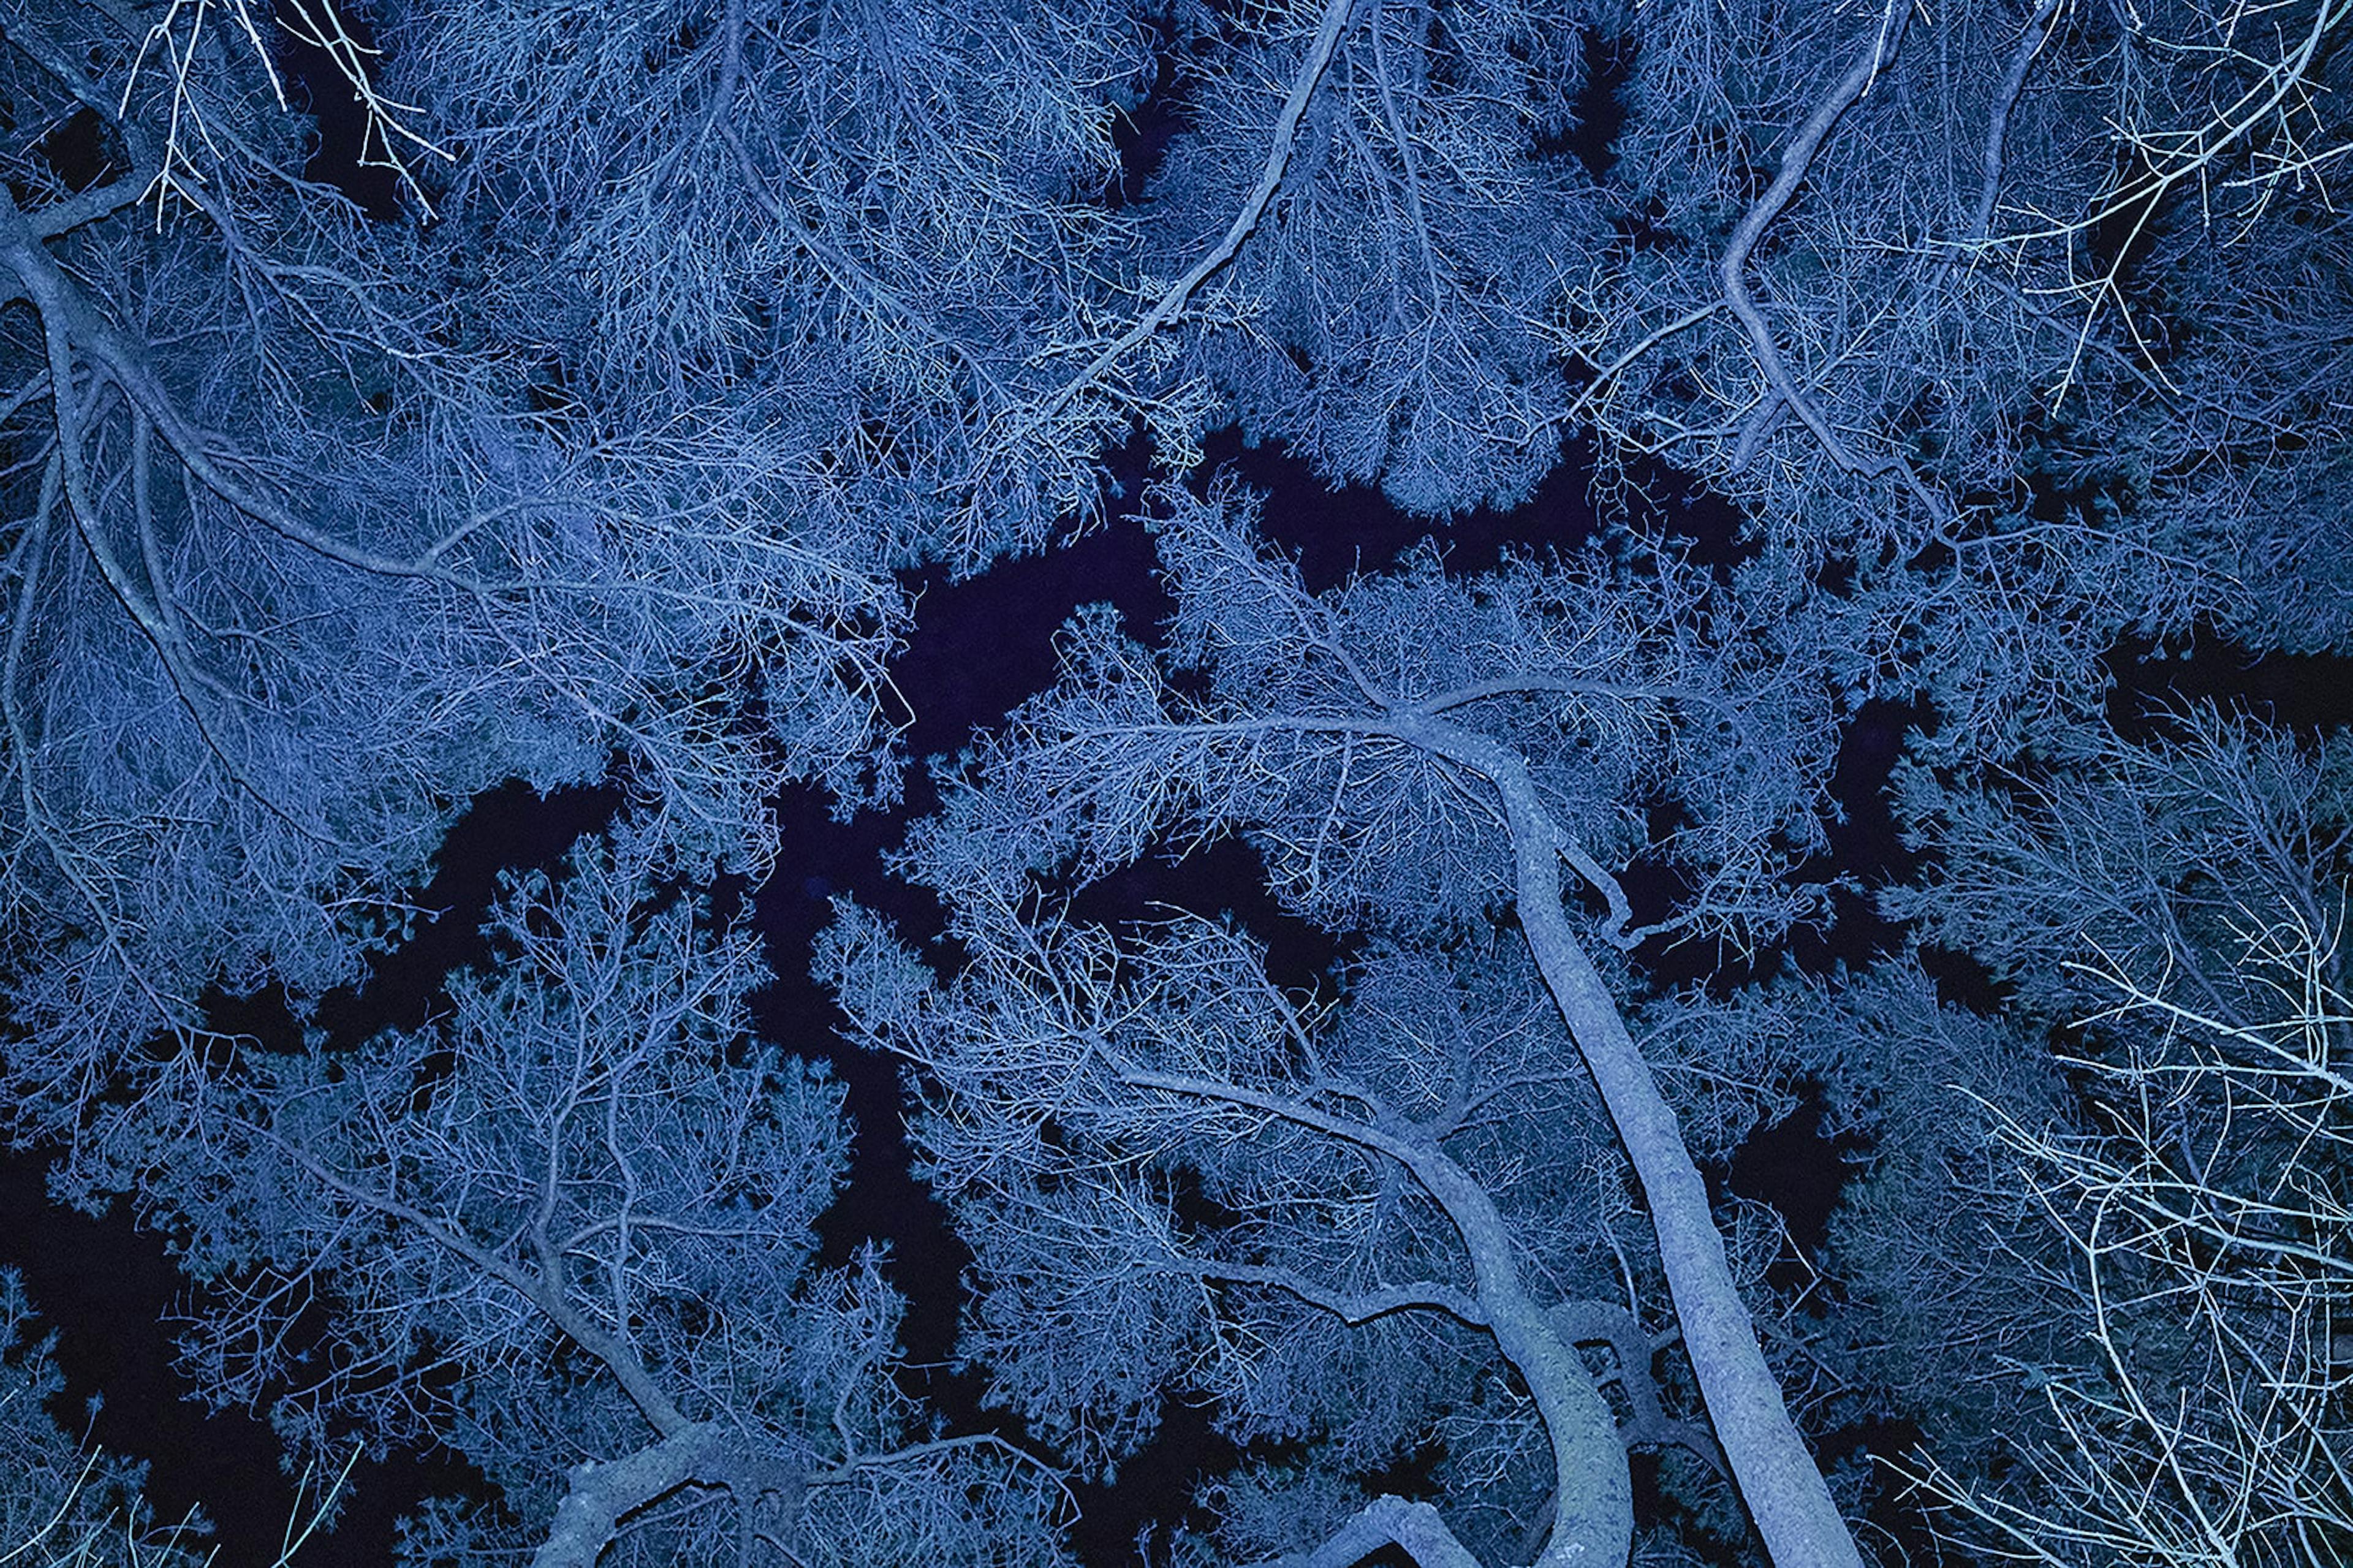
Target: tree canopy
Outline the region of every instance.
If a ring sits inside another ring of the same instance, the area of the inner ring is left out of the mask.
[[[166,1241],[188,1285],[179,1367],[193,1396],[269,1412],[290,1467],[433,1451],[477,1479],[403,1527],[409,1563],[1062,1563],[1100,1488],[1136,1485],[1177,1408],[1198,1411],[1225,1458],[1165,1489],[1135,1557],[1151,1565],[1725,1562],[2320,1563],[2353,1552],[2343,928],[2353,816],[2342,733],[2166,684],[2171,657],[2348,656],[2353,392],[2343,0],[1850,6],[1771,1],[714,0],[515,5],[498,0],[14,0],[0,8],[0,1132],[86,1209],[117,1205]],[[1050,681],[944,756],[909,756],[926,590],[1113,528],[1147,539],[1167,616],[1055,605]],[[26,1287],[0,1272],[0,1436],[18,1458],[0,1549],[174,1559],[130,1462],[82,1457]],[[612,785],[619,810],[556,867],[507,875],[463,961],[386,999],[468,803],[513,782]],[[852,1145],[925,1183],[964,1269],[947,1366],[913,1357],[897,1258],[857,1238]],[[895,837],[803,952],[740,894],[797,878],[779,802],[804,786]],[[1293,510],[1207,458],[1235,444],[1281,448],[1353,505],[1427,523],[1423,542],[1311,581]],[[1778,1130],[1807,1125],[1834,1202],[1811,1221],[1739,1175]],[[1235,844],[1257,885],[1134,908],[1124,890]],[[1514,516],[1493,561],[1449,552],[1451,520]],[[1567,466],[1590,508],[1514,513]],[[812,972],[831,1008],[752,1022]],[[1884,781],[1857,759],[1873,725],[1903,731]],[[1293,973],[1274,949],[1301,931],[1334,957]],[[1724,505],[1730,525],[1684,533],[1676,501]]]

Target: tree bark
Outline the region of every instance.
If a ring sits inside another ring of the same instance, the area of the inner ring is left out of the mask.
[[[1474,1556],[1459,1542],[1432,1505],[1387,1495],[1375,1499],[1314,1550],[1259,1564],[1256,1568],[1349,1568],[1384,1547],[1394,1545],[1404,1551],[1419,1568],[1482,1568]]]
[[[531,1568],[593,1568],[626,1518],[689,1484],[725,1488],[737,1494],[738,1506],[748,1508],[761,1492],[796,1493],[797,1480],[728,1451],[723,1432],[709,1422],[689,1426],[621,1458],[606,1462],[589,1460],[574,1467],[547,1537],[534,1553]]]

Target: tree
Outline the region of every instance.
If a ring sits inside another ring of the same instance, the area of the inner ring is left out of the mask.
[[[1132,405],[1090,393],[1048,398],[1142,287],[1134,271],[1134,226],[1098,200],[1117,170],[1112,126],[1149,66],[1142,7],[1112,3],[874,6],[729,2],[688,7],[404,6],[387,29],[403,85],[464,156],[438,198],[463,220],[437,248],[475,305],[469,338],[529,348],[552,399],[593,422],[609,409],[719,408],[792,468],[807,500],[852,518],[868,544],[894,563],[945,559],[974,571],[1009,547],[1036,547],[1067,514],[1097,505],[1098,447],[1124,437]]]
[[[1914,946],[1865,971],[1789,978],[1696,1007],[1693,1028],[1777,1033],[1786,1037],[1846,1161],[1818,1248],[1789,1257],[1800,1279],[1779,1304],[1777,1321],[1815,1370],[1817,1420],[1828,1426],[1915,1428],[1957,1473],[1989,1473],[2043,1430],[2042,1401],[2015,1375],[2018,1367],[2074,1364],[2084,1353],[2070,1326],[2071,1295],[2040,1204],[2020,1184],[1994,1131],[2005,1120],[2023,1125],[2064,1126],[2075,1113],[2068,1079],[2031,1022],[2000,1012],[1987,1016],[1945,999]],[[1882,1465],[1896,1460],[1905,1438],[1873,1444]],[[1899,1509],[1908,1487],[1883,1486]]]
[[[1830,740],[1828,680],[1767,664],[1733,598],[1689,570],[1613,571],[1596,558],[1515,565],[1468,584],[1448,580],[1433,556],[1318,598],[1256,545],[1240,497],[1169,494],[1155,527],[1177,610],[1168,632],[1173,679],[1101,610],[1066,627],[1060,682],[965,760],[941,814],[911,836],[908,867],[948,900],[962,944],[1009,964],[1026,943],[987,911],[1020,908],[1036,874],[1089,881],[1148,850],[1244,831],[1260,845],[1274,885],[1298,910],[1335,924],[1350,919],[1410,942],[1440,942],[1507,903],[1640,1182],[1685,1353],[1740,1491],[1775,1556],[1851,1558],[1854,1549],[1768,1372],[1677,1120],[1564,904],[1558,865],[1566,858],[1610,907],[1603,933],[1630,944],[1652,929],[1774,930],[1804,909],[1805,894],[1777,880],[1814,834]],[[1608,862],[1649,849],[1631,813],[1647,793],[1672,802],[1683,816],[1656,847],[1667,863],[1694,868],[1694,892],[1683,907],[1641,931]],[[1046,971],[1039,984],[1076,986],[1049,960],[1025,959]],[[1584,1545],[1623,1555],[1623,1536],[1602,1533]]]
[[[2209,532],[2179,508],[2234,468],[2298,466],[2294,452],[2266,449],[2270,420],[2306,409],[2336,442],[2326,356],[2277,381],[2254,373],[2253,360],[2306,330],[2292,321],[2306,268],[2343,242],[2337,225],[2305,220],[2344,133],[2325,106],[2345,13],[2323,3],[2253,22],[2247,9],[1957,6],[1923,19],[1893,6],[1860,16],[1820,5],[1671,6],[1624,19],[1636,50],[1617,168],[1650,243],[1622,248],[1583,295],[1581,357],[1601,372],[1589,404],[1607,426],[1712,475],[1766,518],[1832,537],[1947,534],[1965,577],[2000,560],[2029,564],[2002,536],[2040,523],[2081,554],[2115,547],[2101,514],[2039,516],[2018,487],[2035,461],[2069,457],[2137,473],[2152,518],[2214,542],[2252,521],[2235,510]],[[2075,446],[2070,426],[2106,446]]]
[[[1433,516],[1522,500],[1553,465],[1570,390],[1552,370],[1546,320],[1556,310],[1571,258],[1604,244],[1603,202],[1580,162],[1545,149],[1573,134],[1588,17],[1560,5],[1325,6],[1324,26],[1298,68],[1299,24],[1277,7],[1224,32],[1215,53],[1197,48],[1179,84],[1197,126],[1173,142],[1159,174],[1150,254],[1191,247],[1263,198],[1250,241],[1218,276],[1173,369],[1214,389],[1219,420],[1236,423],[1249,439],[1280,438],[1335,482],[1377,482],[1398,506]],[[1297,120],[1281,168],[1259,168],[1255,153],[1289,114]],[[1314,69],[1312,97],[1299,102],[1303,69]]]
[[[35,0],[0,17],[0,872],[7,1136],[69,1147],[68,1183],[90,1196],[111,1182],[188,1237],[191,1264],[238,1302],[198,1357],[216,1391],[260,1396],[292,1303],[263,1265],[373,1309],[320,1310],[343,1354],[288,1406],[291,1432],[356,1426],[463,1444],[587,1552],[703,1551],[723,1492],[758,1531],[856,1489],[807,1478],[930,1438],[882,1390],[888,1299],[862,1275],[811,1279],[806,1246],[717,1252],[684,1296],[667,1245],[597,1259],[624,1295],[603,1321],[399,1160],[484,1160],[510,1174],[564,1125],[498,1119],[444,1134],[429,1119],[454,1096],[525,1104],[561,1051],[541,998],[472,981],[443,1031],[289,1057],[220,1034],[209,999],[276,985],[298,1020],[419,913],[409,891],[461,805],[489,784],[612,779],[628,787],[628,868],[521,893],[501,938],[516,953],[583,910],[692,973],[691,921],[661,925],[648,891],[574,908],[568,889],[691,881],[778,851],[767,801],[781,782],[812,780],[845,810],[892,801],[911,568],[970,572],[1104,520],[1106,481],[1146,448],[1178,616],[1166,647],[1143,647],[1096,612],[1067,633],[1063,681],[981,746],[908,863],[973,933],[976,974],[1044,922],[1051,901],[1155,848],[1250,835],[1293,910],[1384,945],[1351,986],[1443,974],[1472,1019],[1551,1005],[1589,1073],[1655,1226],[1628,1268],[1659,1271],[1681,1352],[1618,1347],[1619,1396],[1687,1363],[1770,1551],[1844,1562],[1852,1548],[1775,1388],[1694,1159],[1787,1089],[1746,1041],[1798,1038],[1883,1146],[1875,1226],[1951,1190],[1966,1136],[1894,1091],[1903,1062],[1949,1043],[1986,1070],[1973,1080],[2004,1113],[2041,1115],[2064,1094],[2029,1068],[2062,1010],[2029,960],[2056,935],[2116,933],[2123,962],[2171,955],[2208,990],[2205,1016],[2253,1027],[2216,915],[2271,906],[2199,880],[2200,855],[2254,852],[2285,887],[2344,883],[2291,807],[2314,775],[2287,751],[2207,728],[2155,746],[2108,736],[2100,662],[2128,635],[2159,641],[2212,625],[2256,646],[2342,640],[2345,220],[2326,189],[2343,144],[2342,0],[1853,12],[1831,5],[711,2],[681,8],[401,0],[374,9]],[[1210,430],[1269,438],[1431,516],[1532,490],[1567,436],[1599,438],[1605,486],[1678,463],[1745,510],[1711,566],[1615,529],[1609,549],[1450,576],[1437,549],[1311,596],[1253,538],[1245,506],[1187,492]],[[1920,704],[1911,817],[1943,868],[1890,908],[2021,989],[2011,1018],[1978,1027],[1931,1003],[1916,976],[1736,998],[1657,995],[1643,962],[1674,939],[1747,959],[1821,909],[1838,726],[1875,696]],[[857,1321],[870,1348],[832,1367],[876,1412],[829,1448],[812,1405],[746,1417],[746,1447],[715,1453],[703,1434],[748,1376],[713,1344],[706,1301],[774,1306],[779,1323]],[[608,1041],[596,1060],[675,1089],[681,1115],[829,1126],[828,1092],[726,1046],[720,998],[747,959],[720,942],[691,1084]],[[311,174],[297,58],[313,97],[354,94],[388,196],[365,211]],[[584,1426],[453,1404],[432,1367],[552,1378],[524,1346],[568,1344]],[[1845,1254],[1874,1279],[1823,1342],[1867,1362],[1900,1248]],[[934,1555],[972,1521],[949,1507],[929,1545],[845,1523],[810,1538]],[[281,1121],[365,1103],[318,1136],[341,1164],[292,1161]],[[2049,1339],[2064,1293],[2022,1292],[2005,1342]],[[681,1213],[738,1201],[712,1167],[674,1173]],[[367,1233],[409,1271],[372,1283],[337,1248]],[[923,1455],[858,1477],[949,1498]],[[1036,1518],[1031,1469],[999,1453],[1008,1517]],[[1585,1135],[1518,1134],[1546,1169],[1577,1164]],[[1450,1377],[1501,1348],[1493,1324],[1462,1324]],[[1220,1065],[1219,1083],[1299,1100],[1273,1069]],[[1855,1015],[1918,1037],[1865,1061]],[[1525,968],[1487,953],[1506,909],[1529,943]],[[1282,1157],[1313,1163],[1335,1128],[1296,1122]],[[1012,1309],[983,1307],[1002,1364],[1020,1362]],[[1511,1247],[1539,1249],[1559,1215],[1511,1215]],[[1283,1242],[1328,1261],[1314,1214],[1288,1215]],[[1747,1074],[1727,1121],[1692,1084]],[[1434,1279],[1457,1222],[1421,1214]],[[1662,1083],[1662,1053],[1693,1041],[1702,1070]],[[1131,969],[1210,928],[1137,939]],[[650,1336],[600,1357],[574,1327]],[[2021,1249],[2014,1184],[1986,1204]]]
[[[1898,793],[1939,858],[1927,874],[1887,900],[2007,987],[2001,1017],[1987,1020],[1858,988],[1815,1013],[1819,1034],[1856,1041],[1853,1115],[1875,1131],[1879,1151],[1837,1218],[1827,1269],[1852,1284],[1826,1334],[1859,1382],[1884,1388],[1926,1438],[1908,1465],[1957,1545],[1993,1556],[2050,1562],[2319,1561],[2342,1551],[2348,1495],[2342,1468],[2345,1377],[2333,1326],[2342,1310],[2344,1145],[2338,930],[2347,827],[2342,735],[2309,741],[2202,706],[2158,716],[2145,738],[2080,733],[2031,766],[1909,770]]]
[[[2158,642],[2215,623],[2249,646],[2333,647],[2344,626],[2335,546],[2344,520],[2324,496],[2342,464],[2343,227],[2326,184],[2348,138],[2333,87],[2343,69],[2342,7],[2320,3],[2257,16],[2245,7],[1957,5],[1936,12],[1770,4],[1645,5],[1612,13],[1628,60],[1624,121],[1608,184],[1614,237],[1569,285],[1560,342],[1588,381],[1571,412],[1611,437],[1601,454],[1655,453],[1737,502],[1746,528],[1818,563],[1812,574],[1855,606],[1855,647],[1879,651],[1886,695],[1932,702],[1939,746],[2008,755],[2031,722],[2075,723],[2105,678],[2097,660],[2123,634]]]
[[[408,1545],[415,1561],[449,1563],[531,1548],[540,1564],[748,1558],[1029,1563],[1049,1560],[1053,1478],[1002,1440],[930,1431],[891,1381],[899,1305],[872,1257],[830,1271],[814,1268],[811,1223],[830,1203],[847,1153],[839,1090],[821,1071],[747,1040],[741,996],[764,975],[748,932],[712,931],[697,900],[653,879],[660,836],[634,826],[577,847],[564,877],[513,881],[489,927],[498,967],[453,984],[448,1018],[347,1052],[245,1053],[221,1069],[100,1116],[91,1138],[207,1293],[183,1346],[187,1372],[214,1402],[269,1403],[292,1455],[324,1455],[341,1443],[439,1442],[478,1467],[496,1489],[499,1508],[436,1506],[415,1521]]]
[[[562,433],[527,414],[514,353],[462,341],[463,299],[434,293],[430,248],[417,232],[369,226],[343,196],[301,179],[296,127],[273,102],[270,54],[170,8],[153,18],[70,4],[11,16],[7,72],[15,122],[83,140],[91,164],[20,146],[0,238],[9,304],[0,334],[9,467],[1,826],[11,940],[10,1119],[19,1137],[58,1132],[158,1035],[202,1047],[208,986],[241,994],[275,980],[300,1002],[345,981],[414,914],[405,897],[467,796],[515,776],[544,788],[619,772],[691,858],[758,865],[772,837],[764,801],[783,776],[815,776],[851,797],[891,789],[883,667],[902,605],[869,542],[797,498],[788,467],[757,429],[710,409],[642,404]]]
[[[1999,1138],[2071,1255],[2069,1326],[2097,1352],[2092,1365],[2030,1368],[2055,1429],[2004,1483],[1979,1482],[1930,1463],[1923,1483],[1950,1511],[1951,1530],[1996,1553],[2045,1563],[2287,1563],[2328,1561],[2353,1544],[2353,1478],[2346,1465],[2353,1352],[2343,1325],[2353,1282],[2353,1216],[2343,1197],[2353,1141],[2353,1088],[2338,1063],[2349,1011],[2336,986],[2335,940],[2287,912],[2243,930],[2242,977],[2274,991],[2274,1016],[2255,1026],[2234,1024],[2152,991],[2112,966],[2089,971],[2085,978],[2115,987],[2116,1005],[2088,1022],[2102,1055],[2073,1060],[2091,1079],[2092,1127],[2083,1131],[2002,1120]]]
[[[2299,930],[2331,930],[2353,836],[2353,772],[2341,733],[2307,742],[2277,727],[2207,705],[2157,715],[2142,739],[2087,727],[2061,734],[2040,760],[1989,760],[1973,770],[1910,765],[1898,772],[1896,798],[1916,837],[1937,847],[1939,865],[1915,888],[1890,891],[1888,908],[1918,922],[1925,934],[1974,956],[2040,1016],[2104,1011],[2112,998],[2081,969],[2052,967],[2052,953],[2101,954],[2129,974],[2166,973],[2201,1011],[2240,1027],[2263,1025],[2274,999],[2263,970],[2244,965],[2242,929],[2252,910],[2276,909]]]

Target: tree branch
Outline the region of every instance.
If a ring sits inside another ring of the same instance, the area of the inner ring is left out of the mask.
[[[1123,1083],[1247,1107],[1388,1155],[1405,1167],[1444,1213],[1471,1259],[1478,1312],[1502,1355],[1520,1373],[1539,1412],[1553,1452],[1556,1480],[1550,1535],[1538,1568],[1567,1568],[1572,1563],[1620,1563],[1630,1553],[1633,1524],[1630,1482],[1622,1462],[1615,1419],[1576,1351],[1555,1333],[1546,1313],[1531,1300],[1520,1273],[1516,1246],[1490,1193],[1435,1144],[1338,1118],[1283,1097],[1219,1080],[1147,1071],[1124,1064],[1101,1046]]]
[[[739,1507],[748,1509],[761,1495],[780,1495],[796,1503],[802,1489],[800,1480],[779,1467],[728,1453],[723,1446],[724,1432],[708,1422],[689,1426],[621,1458],[609,1461],[585,1460],[568,1471],[568,1486],[547,1536],[532,1557],[532,1568],[591,1568],[618,1532],[623,1520],[688,1485],[723,1488],[735,1495]]]
[[[1618,1303],[1602,1300],[1573,1300],[1556,1304],[1551,1310],[1552,1322],[1564,1340],[1575,1344],[1609,1343],[1617,1361],[1619,1381],[1630,1412],[1622,1434],[1629,1445],[1679,1446],[1690,1450],[1726,1481],[1734,1479],[1718,1445],[1702,1426],[1667,1416],[1661,1403],[1651,1361],[1662,1343],[1643,1331],[1631,1310]]]
[[[1385,1495],[1366,1505],[1327,1540],[1311,1551],[1254,1564],[1251,1568],[1348,1568],[1392,1545],[1405,1552],[1419,1568],[1482,1568],[1474,1556],[1459,1542],[1431,1504]]]
[[[1788,205],[1834,123],[1868,87],[1896,49],[1909,15],[1909,5],[1897,0],[1876,28],[1861,58],[1819,102],[1786,148],[1778,174],[1736,227],[1717,267],[1723,298],[1743,326],[1772,394],[1796,414],[1840,469],[1871,479],[1896,471],[1933,520],[1941,521],[1942,510],[1917,475],[1897,456],[1869,462],[1856,456],[1831,426],[1809,393],[1790,372],[1744,277],[1748,258],[1765,231]],[[1769,417],[1770,402],[1759,408],[1758,418]]]
[[[1409,1310],[1442,1312],[1473,1328],[1492,1328],[1489,1318],[1473,1297],[1432,1280],[1360,1292],[1337,1291],[1316,1284],[1292,1268],[1227,1263],[1179,1256],[1166,1261],[1161,1267],[1200,1279],[1260,1285],[1281,1290],[1353,1326]]]
[[[1972,245],[1985,240],[1989,231],[2004,168],[2005,143],[2010,119],[2033,61],[2051,35],[2061,0],[2042,0],[2013,50],[1989,115],[1981,163],[1981,187],[1966,237]]]
[[[1768,1553],[1779,1563],[1822,1568],[1861,1568],[1860,1553],[1783,1402],[1734,1280],[1704,1184],[1655,1077],[1633,1042],[1606,984],[1573,935],[1563,912],[1557,846],[1563,834],[1543,805],[1523,759],[1490,738],[1430,719],[1401,722],[1398,732],[1485,777],[1500,795],[1516,856],[1516,906],[1524,934],[1602,1097],[1648,1199],[1670,1290],[1702,1395]]]
[[[1263,172],[1222,237],[1143,315],[1077,374],[1030,412],[1024,423],[1029,429],[1048,423],[1082,393],[1100,380],[1125,354],[1178,319],[1199,286],[1231,261],[1253,232],[1282,181],[1300,121],[1335,51],[1356,0],[1326,0],[1317,34],[1280,112]]]

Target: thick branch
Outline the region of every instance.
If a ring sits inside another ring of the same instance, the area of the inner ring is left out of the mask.
[[[1474,1556],[1458,1541],[1431,1505],[1388,1495],[1370,1502],[1329,1538],[1311,1551],[1256,1564],[1252,1568],[1349,1568],[1392,1544],[1400,1549],[1420,1568],[1482,1568]]]
[[[1651,1364],[1657,1352],[1679,1335],[1679,1330],[1655,1340],[1642,1331],[1632,1310],[1609,1301],[1573,1300],[1556,1304],[1550,1314],[1554,1329],[1572,1344],[1604,1343],[1609,1345],[1619,1366],[1618,1379],[1628,1404],[1629,1417],[1622,1433],[1629,1445],[1680,1446],[1697,1456],[1727,1481],[1732,1477],[1719,1446],[1703,1427],[1665,1415]]]
[[[1653,1074],[1635,1046],[1601,976],[1573,934],[1562,908],[1558,827],[1543,806],[1523,759],[1490,738],[1431,720],[1405,720],[1399,733],[1488,779],[1502,797],[1517,862],[1516,903],[1523,931],[1620,1134],[1649,1203],[1669,1287],[1704,1401],[1768,1553],[1781,1568],[1862,1568],[1859,1552],[1785,1406],[1735,1283],[1704,1185]]]
[[[2005,144],[2010,118],[2033,61],[2048,38],[2059,7],[2059,0],[2043,0],[2015,47],[1989,115],[1981,167],[1981,187],[1966,237],[1972,242],[1983,242],[1989,232],[2005,163]]]
[[[1280,1290],[1354,1327],[1405,1310],[1440,1311],[1472,1327],[1490,1327],[1487,1315],[1475,1300],[1450,1287],[1431,1281],[1358,1292],[1339,1291],[1317,1284],[1292,1268],[1230,1263],[1180,1257],[1161,1265],[1175,1272],[1206,1280],[1258,1285]]]
[[[1520,1374],[1539,1411],[1554,1452],[1556,1484],[1550,1539],[1536,1568],[1567,1568],[1572,1562],[1601,1568],[1628,1562],[1632,1542],[1632,1490],[1613,1414],[1573,1347],[1556,1334],[1546,1313],[1531,1300],[1520,1274],[1514,1240],[1489,1192],[1434,1143],[1358,1123],[1279,1096],[1214,1079],[1158,1073],[1121,1066],[1119,1079],[1133,1087],[1246,1106],[1398,1160],[1447,1215],[1472,1261],[1477,1307],[1500,1352]],[[1363,1550],[1372,1548],[1400,1537],[1385,1536]],[[1458,1560],[1421,1558],[1430,1563]]]
[[[1857,457],[1831,427],[1810,395],[1789,371],[1745,279],[1747,259],[1765,231],[1788,206],[1834,123],[1864,91],[1894,51],[1910,12],[1899,4],[1875,30],[1861,58],[1816,106],[1787,147],[1776,178],[1738,223],[1717,267],[1724,299],[1744,328],[1773,396],[1795,412],[1839,468],[1871,479],[1896,471],[1934,517],[1939,510],[1919,479],[1897,458],[1871,462]],[[1770,417],[1770,402],[1759,410],[1759,417]]]
[[[607,1462],[586,1460],[570,1469],[567,1492],[559,1504],[548,1535],[533,1555],[532,1568],[592,1568],[628,1517],[687,1485],[723,1487],[736,1494],[739,1506],[748,1507],[763,1493],[798,1494],[798,1481],[779,1469],[728,1453],[723,1431],[708,1422],[686,1427],[622,1458]]]
[[[1109,735],[1180,734],[1189,737],[1207,736],[1251,737],[1282,733],[1377,737],[1410,745],[1420,744],[1409,731],[1420,722],[1427,704],[1389,708],[1395,718],[1302,717],[1252,718],[1223,721],[1107,728],[1098,733]],[[1645,931],[1627,940],[1624,931],[1633,914],[1621,883],[1573,837],[1562,831],[1556,843],[1560,855],[1603,898],[1611,914],[1604,932],[1616,944],[1631,947]],[[1549,680],[1539,678],[1514,678],[1487,683],[1431,700],[1443,707],[1504,693],[1579,689],[1599,690],[1599,684]],[[1662,698],[1683,695],[1668,688],[1641,689]]]
[[[328,535],[275,500],[240,483],[224,466],[217,454],[222,444],[191,421],[154,372],[144,347],[117,329],[92,306],[82,289],[48,254],[33,222],[11,202],[0,198],[0,258],[54,331],[58,340],[101,367],[163,437],[195,479],[227,504],[284,537],[321,555],[371,574],[436,581],[479,596],[487,591],[482,584],[435,564],[385,557]],[[52,377],[62,386],[66,379],[53,363]]]

